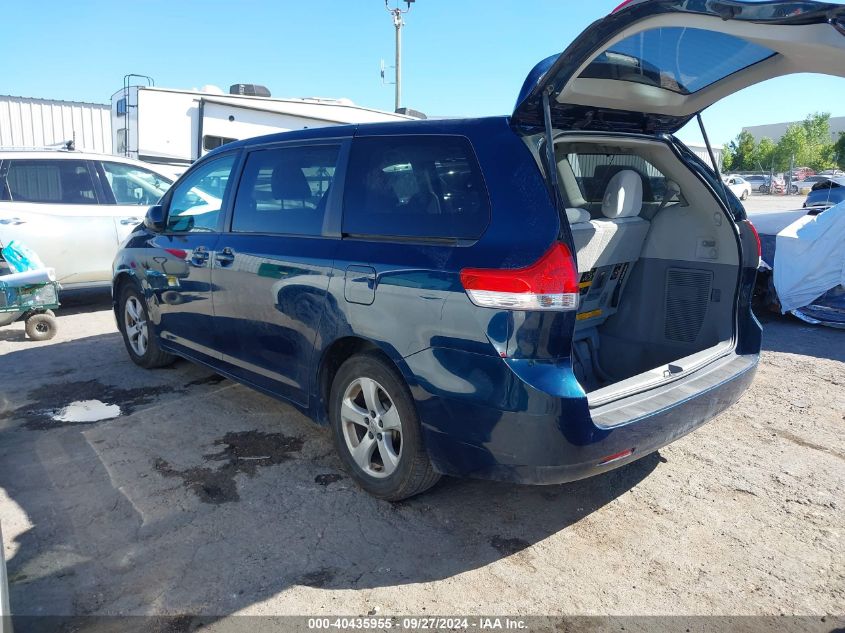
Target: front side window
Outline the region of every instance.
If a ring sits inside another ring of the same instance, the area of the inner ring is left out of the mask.
[[[489,199],[476,158],[467,138],[453,136],[388,136],[356,139],[353,143],[345,192],[342,231],[348,235],[449,239],[477,239],[485,231],[490,215]]]
[[[188,174],[173,190],[168,209],[168,230],[178,232],[217,231],[221,209],[236,157],[233,153],[206,162]]]
[[[247,158],[235,202],[232,224],[232,232],[278,233],[302,235],[321,235],[329,189],[332,183],[339,151],[339,146],[304,146],[253,151]]]
[[[57,160],[35,159],[33,160],[10,160],[6,181],[8,197],[13,201],[22,202],[76,204],[99,204],[95,191],[93,179],[87,162],[80,160]]]
[[[102,165],[108,182],[113,192],[117,205],[143,205],[148,206],[156,204],[171,185],[172,181],[160,175],[148,170],[127,164],[111,162],[103,162]]]

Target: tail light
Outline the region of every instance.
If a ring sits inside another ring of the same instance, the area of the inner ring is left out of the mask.
[[[513,310],[549,310],[554,311],[577,310],[579,302],[578,276],[573,256],[565,244],[556,242],[536,263],[521,269],[462,269],[460,279],[471,301],[477,306]]]
[[[746,225],[749,227],[755,238],[757,247],[757,255],[760,259],[762,255],[762,249],[760,237],[758,232],[754,226],[749,220],[745,220]]]
[[[612,11],[611,10],[611,15],[616,13],[624,8],[628,5],[637,2],[637,0],[625,0]]]

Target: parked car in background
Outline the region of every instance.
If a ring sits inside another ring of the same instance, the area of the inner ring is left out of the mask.
[[[792,173],[792,180],[803,181],[808,177],[813,176],[817,173],[809,167],[801,167],[793,170]]]
[[[24,151],[0,150],[0,243],[6,244],[14,239],[24,243],[38,254],[45,265],[56,270],[56,277],[64,289],[73,289],[108,286],[111,279],[111,265],[120,243],[142,221],[146,208],[158,201],[172,183],[172,179],[153,166],[123,157],[70,151],[40,150]]]
[[[784,178],[781,174],[775,174],[773,178],[767,174],[762,175],[753,175],[741,176],[752,186],[752,190],[765,194],[771,193],[776,194],[783,194],[786,189],[786,184]],[[794,194],[797,192],[797,187],[794,183],[791,188]]]
[[[743,177],[751,186],[753,190],[762,193],[767,193],[769,188],[770,181],[770,177],[766,175],[748,175]]]
[[[829,175],[816,175],[814,176],[809,176],[800,182],[801,187],[808,186],[812,186],[819,182],[823,182],[827,180],[832,177]]]
[[[725,178],[725,182],[729,189],[741,200],[746,200],[751,194],[753,189],[751,184],[742,177],[737,175],[732,175]]]
[[[845,176],[838,176],[824,179],[815,183],[804,202],[803,207],[810,209],[826,209],[845,200]]]

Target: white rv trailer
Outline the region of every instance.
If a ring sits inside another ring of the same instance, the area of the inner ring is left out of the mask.
[[[358,106],[346,99],[302,98],[276,98],[225,93],[212,85],[201,90],[180,90],[146,86],[126,86],[111,96],[111,112],[113,136],[112,153],[154,163],[184,167],[211,150],[227,142],[276,132],[344,124],[406,120],[413,117]]]

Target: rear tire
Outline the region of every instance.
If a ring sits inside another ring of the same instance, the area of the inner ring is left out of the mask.
[[[146,303],[137,287],[127,284],[121,289],[118,316],[118,323],[127,350],[132,361],[144,368],[148,369],[167,366],[173,363],[176,357],[160,349],[158,339],[151,331]]]
[[[329,401],[329,411],[336,449],[347,470],[360,487],[373,496],[390,501],[399,501],[421,493],[436,484],[440,477],[433,469],[424,445],[416,409],[408,388],[397,371],[380,357],[373,354],[363,354],[351,357],[339,369],[332,384]]]
[[[44,341],[52,339],[57,334],[58,324],[55,316],[51,313],[44,312],[32,315],[25,320],[25,331],[27,336],[34,341]]]

